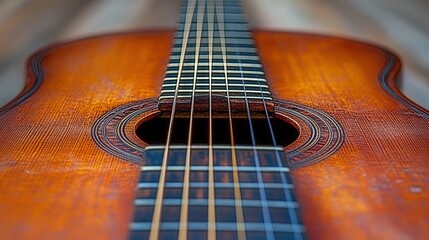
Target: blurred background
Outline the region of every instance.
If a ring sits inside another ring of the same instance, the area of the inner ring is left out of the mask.
[[[378,44],[394,50],[402,59],[404,66],[401,87],[404,94],[429,110],[429,0],[262,0],[242,0],[252,28],[291,31],[301,31],[348,37]],[[0,106],[8,102],[22,89],[24,82],[24,68],[25,60],[34,50],[50,43],[110,32],[160,28],[173,28],[181,5],[181,0],[14,0],[0,0]]]

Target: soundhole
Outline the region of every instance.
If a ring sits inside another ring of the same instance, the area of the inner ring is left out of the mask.
[[[300,104],[288,101],[275,100],[275,117],[270,119],[275,137],[276,145],[285,147],[284,155],[289,167],[296,168],[310,165],[323,160],[336,152],[342,145],[345,135],[341,125],[330,115],[322,111]],[[158,99],[145,99],[120,106],[107,112],[95,121],[91,133],[96,144],[107,152],[127,161],[145,165],[145,146],[150,145],[165,145],[168,131],[170,118],[161,114],[158,108]],[[238,116],[233,112],[232,124],[234,145],[252,145],[252,133],[253,132],[256,145],[261,146],[265,145],[274,146],[268,122],[264,117],[252,116],[252,131],[246,116]],[[214,145],[231,144],[230,129],[228,117],[218,116],[213,119],[212,137]],[[189,116],[182,116],[174,119],[171,135],[172,144],[186,145],[188,141],[189,127]],[[191,144],[207,144],[209,136],[209,123],[206,116],[197,116],[193,121]]]
[[[299,132],[297,128],[289,123],[277,118],[270,118],[270,122],[265,118],[254,118],[249,122],[249,118],[241,117],[232,119],[232,127],[230,127],[230,123],[228,118],[212,118],[212,143],[215,145],[232,145],[231,129],[232,131],[234,144],[239,145],[253,145],[253,141],[259,146],[287,146],[295,141],[299,137]],[[136,128],[136,133],[139,138],[148,144],[165,144],[167,140],[167,136],[169,128],[170,118],[159,115],[159,116],[143,122]],[[188,144],[190,122],[189,118],[175,118],[173,121],[173,126],[171,130],[171,135],[170,144]],[[209,144],[209,118],[194,118],[192,122],[191,141],[192,144]]]

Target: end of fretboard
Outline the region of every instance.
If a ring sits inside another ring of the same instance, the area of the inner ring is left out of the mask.
[[[204,112],[208,113],[210,110],[210,105],[212,113],[226,113],[230,112],[237,113],[241,112],[246,113],[248,110],[252,113],[263,113],[267,112],[270,116],[274,114],[274,103],[271,98],[259,99],[229,99],[222,96],[212,96],[211,100],[206,96],[197,96],[194,100],[194,104],[192,104],[192,100],[188,98],[176,98],[176,100],[173,98],[160,98],[158,104],[158,109],[165,112],[165,111],[170,112],[174,109],[174,111],[186,111],[188,112],[192,109],[198,112]]]

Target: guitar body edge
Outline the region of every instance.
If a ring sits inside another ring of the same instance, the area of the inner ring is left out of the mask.
[[[138,166],[115,157],[98,148],[91,137],[91,127],[102,114],[118,106],[141,99],[158,97],[172,42],[173,31],[150,31],[93,37],[50,47],[36,53],[29,62],[28,83],[23,93],[11,103],[1,108],[0,123],[0,190],[0,230],[4,239],[72,239],[81,238],[116,239],[126,237],[132,212],[135,185],[139,172]],[[304,224],[310,239],[347,238],[386,238],[390,239],[419,238],[429,235],[429,210],[425,208],[429,198],[429,164],[426,160],[429,155],[429,127],[428,112],[412,103],[401,94],[393,84],[401,66],[397,57],[380,48],[350,40],[308,34],[255,31],[254,37],[274,97],[299,103],[328,113],[344,127],[344,143],[339,150],[319,163],[294,170],[293,175]]]

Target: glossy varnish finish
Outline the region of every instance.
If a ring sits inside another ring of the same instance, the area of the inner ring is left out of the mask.
[[[158,96],[171,45],[172,30],[107,36],[87,39],[44,50],[47,55],[42,61],[44,83],[36,93],[18,106],[0,116],[0,230],[3,238],[52,239],[86,239],[91,238],[114,239],[126,236],[131,215],[135,184],[139,170],[138,166],[112,156],[97,147],[91,138],[91,128],[95,120],[108,110],[131,101]],[[361,239],[366,237],[394,239],[411,237],[422,238],[429,234],[429,210],[425,208],[429,200],[429,164],[425,161],[429,155],[429,121],[424,115],[410,110],[392,98],[380,87],[379,77],[388,59],[384,51],[374,47],[346,40],[301,34],[255,32],[256,41],[274,97],[298,102],[329,113],[338,120],[345,130],[345,143],[337,153],[320,163],[295,170],[294,175],[304,223],[307,227],[309,238],[352,238]],[[389,76],[392,80],[400,67],[397,62]]]
[[[124,238],[128,231],[128,223],[131,219],[135,185],[139,171],[138,166],[116,158],[98,148],[91,137],[91,128],[95,120],[105,112],[119,105],[143,98],[154,97],[158,95],[169,53],[173,31],[121,35],[87,39],[46,50],[48,56],[43,59],[44,82],[38,91],[28,100],[0,117],[1,128],[0,137],[1,166],[0,179],[0,226],[1,238],[10,239],[115,239]]]
[[[382,70],[387,63],[387,55],[383,50],[359,43],[340,39],[312,36],[303,34],[257,33],[255,37],[274,98],[289,99],[328,112],[341,123],[345,131],[345,143],[339,151],[328,159],[318,164],[296,170],[294,175],[304,223],[308,228],[308,237],[316,239],[324,238],[328,239],[363,239],[367,238],[390,239],[424,238],[429,235],[429,211],[425,206],[429,199],[429,162],[429,121],[421,113],[413,112],[389,96],[380,86],[379,79]],[[398,61],[388,76],[392,82],[396,76],[399,66]]]

